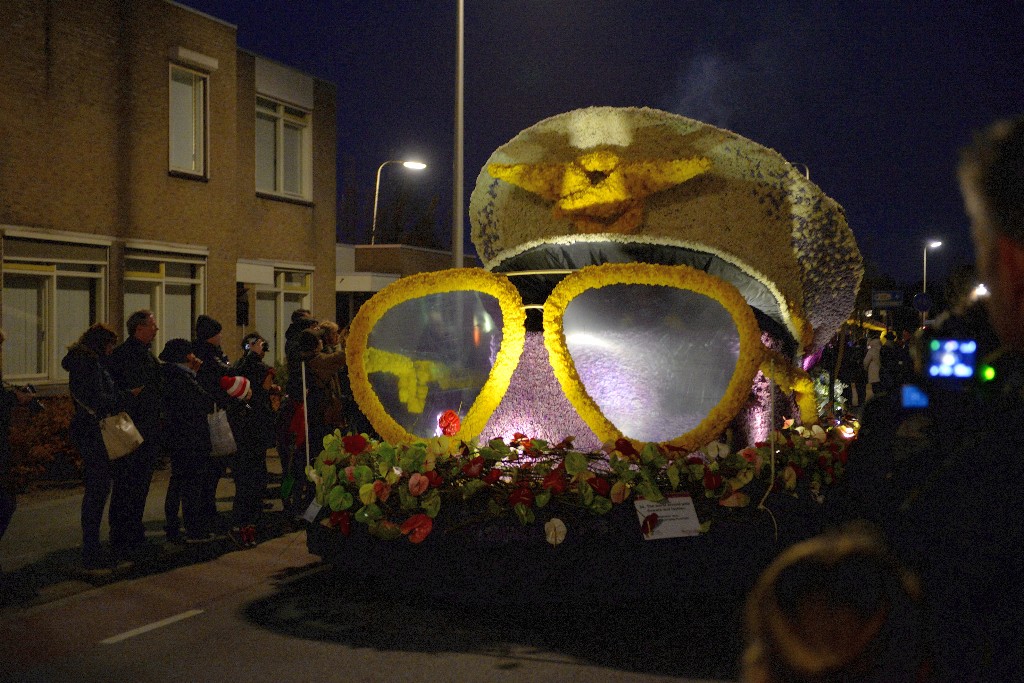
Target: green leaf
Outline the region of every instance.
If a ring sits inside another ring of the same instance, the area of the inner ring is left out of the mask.
[[[338,483],[337,469],[335,465],[324,465],[321,469],[321,474],[324,490],[329,490]]]
[[[674,490],[678,489],[680,482],[680,472],[677,464],[674,463],[667,468],[667,474],[670,483],[673,489]]]
[[[441,505],[441,498],[437,489],[433,489],[421,497],[421,506],[429,517],[434,518],[439,512]]]
[[[361,508],[355,513],[354,517],[355,521],[365,524],[369,524],[383,518],[383,512],[375,503]]]
[[[385,524],[375,523],[370,525],[369,532],[374,536],[383,540],[395,540],[402,537],[401,529],[397,525],[391,524]]]
[[[535,495],[534,503],[537,508],[542,508],[546,506],[549,502],[551,498],[552,494],[550,490],[543,490]]]
[[[500,516],[504,513],[504,509],[497,501],[492,498],[489,498],[487,504],[489,513],[494,516]]]
[[[334,487],[329,492],[327,496],[327,502],[333,512],[341,511],[349,509],[354,504],[354,498],[351,493],[341,487]]]
[[[578,489],[583,505],[588,506],[593,502],[595,495],[593,488],[588,484],[582,481],[578,483]]]
[[[354,468],[353,473],[356,485],[361,486],[368,483],[372,483],[375,477],[372,469],[365,465],[359,465]]]
[[[524,503],[519,503],[515,505],[514,510],[521,524],[525,525],[533,523],[535,520],[535,515],[532,508],[528,508]]]
[[[400,500],[400,507],[404,510],[411,510],[415,509],[419,506],[419,502],[418,498],[412,495],[409,491],[407,486],[400,486],[398,489]]]
[[[665,498],[659,488],[648,482],[642,482],[637,487],[637,492],[644,498],[653,502],[659,502]]]
[[[655,444],[648,442],[643,447],[640,454],[641,462],[645,464],[652,464],[654,460],[660,456],[660,452]]]
[[[486,483],[479,479],[473,479],[464,484],[461,489],[461,495],[463,500],[467,500],[486,487]]]
[[[564,460],[566,471],[570,476],[575,476],[587,470],[588,468],[588,462],[586,456],[582,453],[574,451],[570,451],[566,456]]]
[[[595,496],[589,507],[592,512],[599,515],[606,514],[612,510],[613,504],[610,499],[600,496]]]

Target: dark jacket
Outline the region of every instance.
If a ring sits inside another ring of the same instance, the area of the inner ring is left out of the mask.
[[[225,376],[233,376],[235,373],[221,347],[202,341],[193,341],[193,354],[203,362],[195,378],[206,392],[221,408],[230,409],[235,401],[220,385],[220,379]]]
[[[212,411],[213,401],[200,385],[194,375],[188,370],[174,363],[166,363],[162,369],[164,388],[162,403],[166,419],[165,437],[168,450],[174,452],[183,452],[192,451],[206,457],[212,449],[207,414]]]
[[[127,409],[131,396],[129,391],[119,389],[106,367],[105,360],[86,346],[77,343],[70,347],[62,362],[62,366],[69,374],[69,391],[76,405],[76,411],[71,421],[70,432],[72,439],[78,443],[84,438],[100,439],[98,421],[107,416]]]
[[[128,406],[128,413],[145,439],[157,440],[160,432],[161,414],[161,395],[163,382],[160,363],[152,354],[149,347],[133,337],[129,337],[113,351],[108,364],[112,375],[121,389],[129,390],[142,386],[143,390],[132,398]]]
[[[229,415],[236,441],[241,438],[240,447],[250,450],[266,449],[274,445],[275,439],[274,425],[275,417],[271,404],[269,391],[264,388],[264,381],[272,369],[254,353],[246,352],[233,368],[233,374],[245,377],[250,383],[252,395],[248,402],[249,410],[235,412],[234,416]]]

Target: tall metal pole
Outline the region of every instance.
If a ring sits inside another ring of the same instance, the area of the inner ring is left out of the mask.
[[[388,160],[381,164],[378,168],[376,175],[373,215],[371,229],[371,239],[370,244],[375,245],[375,233],[377,221],[378,202],[381,173],[385,166],[390,163],[398,163],[392,160]]]
[[[455,105],[454,157],[453,166],[453,214],[452,237],[453,267],[460,268],[464,266],[464,253],[463,158],[463,82],[464,68],[463,64],[464,42],[464,0],[457,0],[457,27]]]
[[[927,254],[929,246],[925,245],[923,252],[923,272],[922,293],[926,294],[927,290],[926,284],[927,280]]]

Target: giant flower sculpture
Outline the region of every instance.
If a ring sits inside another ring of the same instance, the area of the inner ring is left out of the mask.
[[[493,153],[479,175],[470,203],[473,238],[486,270],[461,269],[402,278],[365,304],[353,324],[347,351],[354,394],[376,429],[388,441],[409,443],[439,434],[439,417],[448,415],[446,432],[470,444],[509,439],[519,431],[556,444],[571,436],[584,451],[624,438],[661,444],[675,452],[693,452],[731,430],[749,443],[732,444],[738,449],[762,438],[792,413],[808,426],[817,420],[812,381],[800,368],[800,359],[830,338],[852,309],[862,273],[861,258],[841,208],[776,152],[735,134],[694,120],[651,109],[593,107],[552,117],[528,128]]]

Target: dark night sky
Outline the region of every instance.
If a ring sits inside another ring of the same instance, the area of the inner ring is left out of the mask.
[[[812,180],[843,205],[864,256],[901,281],[920,281],[923,240],[942,239],[944,246],[928,255],[929,280],[942,277],[955,265],[972,261],[969,233],[955,179],[956,156],[975,130],[997,118],[1024,115],[1024,2],[1008,0],[831,3],[749,0],[726,2],[669,0],[465,0],[465,203],[488,156],[521,130],[549,116],[590,105],[651,106],[728,128],[809,167]],[[399,183],[415,195],[440,197],[439,222],[447,244],[451,226],[456,0],[178,0],[237,26],[239,46],[334,82],[338,86],[339,188],[353,182],[362,196],[366,218],[357,234],[341,236],[348,242],[366,241],[376,166],[388,159],[418,158],[430,166],[420,174],[389,166],[381,178],[381,207]]]

